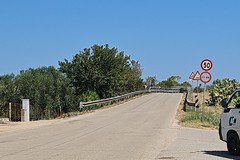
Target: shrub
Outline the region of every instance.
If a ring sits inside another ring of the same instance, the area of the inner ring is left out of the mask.
[[[84,102],[92,101],[100,99],[99,98],[99,97],[97,93],[93,91],[87,91],[87,92],[81,95],[80,100]]]

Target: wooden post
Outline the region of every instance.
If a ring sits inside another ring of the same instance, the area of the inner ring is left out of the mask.
[[[11,105],[12,107],[11,101],[9,104],[9,121],[11,121],[12,108]]]

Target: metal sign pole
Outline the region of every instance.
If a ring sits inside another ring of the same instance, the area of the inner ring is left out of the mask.
[[[206,88],[206,84],[211,81],[212,77],[209,71],[212,69],[213,65],[212,61],[208,59],[204,59],[201,63],[200,65],[202,69],[203,70],[205,71],[201,73],[200,78],[200,79],[204,84],[203,100],[202,104],[203,108],[202,106],[202,112],[201,121],[203,121],[205,104],[205,100]]]
[[[199,80],[197,80],[197,97],[199,94],[199,90],[198,86],[199,84]]]
[[[199,96],[199,85],[198,87],[199,83],[199,80],[197,80],[197,97],[196,97],[198,100]],[[198,110],[196,105],[195,107],[195,111],[197,111]],[[195,100],[196,100],[196,99],[195,98]],[[198,103],[199,103],[199,102],[198,101]]]
[[[192,84],[191,90],[193,91],[193,80],[191,80]]]
[[[204,89],[203,96],[202,109],[202,121],[204,117],[205,108],[204,110],[205,106],[205,101],[206,87],[206,83],[204,83]]]

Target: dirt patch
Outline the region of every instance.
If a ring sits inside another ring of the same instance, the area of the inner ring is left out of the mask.
[[[6,124],[0,124],[0,133],[7,132],[9,132],[17,130],[28,129],[35,128],[47,125],[53,124],[58,122],[62,120],[60,119],[56,119],[52,120],[42,120],[38,121],[24,122],[10,122]]]

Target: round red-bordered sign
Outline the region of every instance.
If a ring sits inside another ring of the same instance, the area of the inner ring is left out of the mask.
[[[213,65],[212,61],[208,59],[204,59],[201,63],[201,66],[202,70],[207,71],[211,70]]]
[[[200,78],[200,79],[203,83],[207,83],[211,81],[212,77],[210,73],[206,71],[207,72],[202,72]]]

